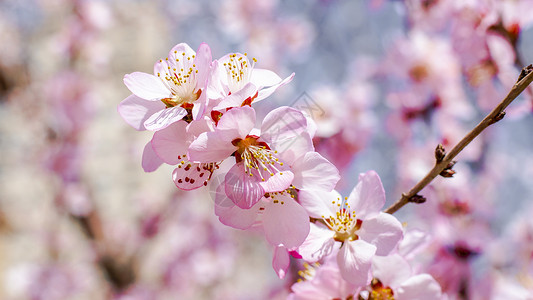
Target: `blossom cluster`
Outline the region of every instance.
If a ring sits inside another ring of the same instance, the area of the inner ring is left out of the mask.
[[[208,45],[204,43],[195,51],[186,44],[182,43],[172,48],[167,57],[155,63],[153,74],[138,72],[125,75],[124,82],[132,94],[119,104],[118,111],[127,123],[136,129],[152,131],[154,136],[145,146],[141,165],[147,173],[153,171],[163,164],[176,166],[171,176],[177,188],[188,191],[209,186],[214,192],[215,212],[221,223],[237,229],[260,231],[273,250],[272,266],[281,279],[286,276],[292,257],[313,264],[303,276],[307,281],[294,284],[291,299],[316,299],[317,295],[323,295],[322,299],[360,297],[367,299],[437,299],[441,293],[439,284],[428,274],[414,274],[399,249],[405,232],[401,224],[394,216],[380,211],[385,203],[385,193],[377,172],[369,171],[360,175],[358,183],[348,197],[343,197],[334,189],[340,178],[338,169],[314,149],[313,138],[318,128],[311,116],[297,109],[285,106],[274,109],[265,116],[259,128],[255,128],[257,120],[253,104],[266,98],[293,79],[294,73],[284,79],[272,71],[255,67],[257,60],[248,58],[247,54],[231,53],[214,60]],[[214,177],[223,179],[209,183]]]

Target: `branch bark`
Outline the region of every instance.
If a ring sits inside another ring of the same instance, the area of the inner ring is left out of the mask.
[[[424,178],[417,183],[409,192],[402,194],[401,198],[385,210],[386,213],[393,214],[408,203],[411,202],[416,202],[417,197],[422,197],[416,194],[419,192],[425,187],[436,177],[441,174],[442,171],[446,169],[455,157],[486,128],[502,119],[506,115],[504,111],[511,102],[515,99],[530,85],[533,80],[533,65],[526,66],[528,67],[523,68],[516,84],[511,89],[507,96],[475,127],[456,145],[452,149],[449,153],[446,154],[442,160],[438,159],[435,165]]]

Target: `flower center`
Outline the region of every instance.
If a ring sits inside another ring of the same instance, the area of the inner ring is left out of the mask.
[[[391,288],[383,286],[383,284],[378,279],[374,278],[371,283],[370,286],[371,290],[369,294],[368,300],[394,300],[394,294]]]
[[[244,55],[240,54],[231,54],[229,62],[223,64],[226,69],[227,74],[228,78],[228,86],[231,93],[234,93],[240,90],[246,84],[250,81],[250,77],[254,66],[257,60],[254,58],[252,58],[253,62],[251,67],[245,53]]]
[[[234,153],[236,158],[237,163],[243,161],[245,172],[251,177],[255,175],[260,177],[262,181],[266,181],[269,177],[274,175],[281,171],[284,164],[276,157],[277,151],[272,151],[266,143],[257,141],[259,137],[254,135],[249,135],[244,139],[239,138],[232,141],[232,144],[238,148]],[[283,176],[283,173],[279,174]]]
[[[322,216],[322,218],[328,227],[335,232],[333,239],[340,242],[357,240],[359,238],[356,233],[361,227],[363,220],[357,219],[355,213],[351,211],[351,209],[347,203],[346,204],[347,196],[344,201],[339,198],[336,200],[332,201],[332,204],[337,206],[339,209],[334,216],[330,216],[328,217]]]
[[[167,71],[163,74],[157,72],[157,76],[161,79],[163,83],[172,93],[173,97],[162,99],[162,102],[168,107],[172,107],[187,103],[192,103],[198,99],[202,92],[200,89],[196,90],[197,84],[197,77],[198,69],[194,61],[195,55],[187,56],[184,51],[181,56],[175,51],[175,61],[169,61],[168,56],[164,61],[160,59],[160,63],[167,65]]]

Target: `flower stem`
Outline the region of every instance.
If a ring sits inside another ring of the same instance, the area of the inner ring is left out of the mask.
[[[435,165],[422,180],[421,180],[407,193],[403,193],[400,199],[387,208],[384,212],[393,214],[412,200],[416,195],[444,170],[445,170],[456,156],[472,141],[484,130],[489,126],[501,120],[505,114],[504,110],[512,101],[518,97],[533,80],[533,66],[529,65],[528,67],[523,68],[519,78],[506,97],[475,127],[456,145],[452,149],[441,161],[436,163]]]

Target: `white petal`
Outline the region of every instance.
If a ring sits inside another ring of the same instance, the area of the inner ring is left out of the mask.
[[[135,73],[128,74],[124,76],[124,83],[132,93],[139,97],[143,99],[155,101],[160,99],[167,98],[171,96],[171,92],[163,83],[159,78],[153,75],[145,73],[139,72],[133,72]]]
[[[304,207],[311,217],[315,218],[320,219],[324,216],[325,217],[335,216],[339,208],[334,202],[340,202],[342,199],[340,194],[335,190],[327,192],[322,190],[300,190],[298,195],[298,199],[302,206]]]
[[[333,250],[335,243],[333,239],[334,232],[328,229],[320,227],[312,223],[310,225],[310,231],[306,239],[298,249],[298,253],[302,256],[305,261],[310,262],[315,262],[330,254]]]
[[[345,242],[337,255],[337,261],[341,275],[346,281],[359,286],[364,286],[369,284],[371,279],[370,268],[371,270],[371,261],[374,256],[376,250],[375,246],[360,240]]]
[[[363,240],[369,242],[377,247],[376,255],[387,255],[396,247],[403,237],[403,229],[401,223],[393,216],[386,213],[380,212],[376,217],[364,220],[359,231],[357,231],[358,236]]]
[[[282,81],[282,78],[272,71],[264,69],[253,68],[252,73],[251,72],[250,82],[260,88],[265,87],[272,86],[278,84]]]
[[[163,129],[173,123],[183,119],[183,117],[187,115],[187,111],[182,107],[176,106],[177,107],[166,108],[160,111],[155,113],[151,116],[145,121],[144,125],[147,130],[155,131]]]
[[[146,130],[144,126],[144,122],[151,116],[155,113],[166,108],[163,102],[157,101],[148,101],[144,99],[138,97],[134,95],[131,95],[121,102],[118,107],[118,112],[127,123],[134,128],[139,131]]]

